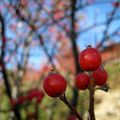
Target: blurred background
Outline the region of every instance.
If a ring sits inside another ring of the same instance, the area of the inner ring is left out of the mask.
[[[57,71],[65,77],[68,83],[66,94],[68,100],[72,102],[73,104],[85,119],[85,120],[88,113],[87,111],[89,106],[89,98],[88,91],[79,91],[75,89],[74,84],[74,79],[75,75],[82,71],[78,62],[78,54],[89,45],[96,48],[101,52],[103,64],[105,68],[108,72],[108,84],[110,88],[108,92],[97,90],[95,94],[95,112],[97,120],[120,120],[120,113],[119,115],[120,107],[120,90],[119,86],[120,82],[120,0],[48,0],[0,0],[0,120],[71,120],[75,120],[74,118],[70,118],[69,115],[70,111],[60,100],[51,98],[46,95],[39,97],[35,97],[36,95],[31,96],[33,97],[28,96],[33,93],[43,94],[42,82],[45,76],[53,69]],[[16,101],[20,101],[18,103],[16,106]]]

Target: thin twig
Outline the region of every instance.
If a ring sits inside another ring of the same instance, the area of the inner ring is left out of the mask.
[[[76,2],[78,1],[74,0],[71,0],[71,27],[70,40],[72,47],[74,59],[75,65],[75,70],[77,75],[79,72],[83,72],[82,71],[79,64],[78,59],[78,55],[79,53],[78,52],[76,40],[77,35],[75,31],[75,14]],[[72,105],[76,108],[78,99],[78,91],[74,86],[73,91]]]
[[[104,5],[111,4],[111,2],[105,1],[103,2],[94,2],[91,4],[86,3],[82,5],[81,4],[75,9],[77,10],[84,9],[88,7],[100,5]]]
[[[100,43],[101,45],[102,46],[105,40],[108,40],[106,39],[108,35],[107,36],[109,28],[114,18],[114,16],[116,12],[118,9],[118,7],[115,7],[112,12],[110,17],[108,19],[106,24],[106,28],[103,33],[103,37]]]
[[[86,28],[82,29],[81,30],[77,32],[77,34],[81,34],[87,32],[88,32],[88,31],[100,26],[107,24],[108,19],[107,21],[106,19],[106,21],[104,21],[91,25]],[[120,16],[116,16],[112,19],[117,20],[119,20],[120,18]]]
[[[74,107],[74,106],[71,105],[70,102],[69,103],[65,96],[65,94],[62,94],[59,96],[60,100],[61,100],[67,105],[76,116],[79,120],[83,120],[81,116],[79,114]]]
[[[35,103],[35,120],[39,120],[39,115],[38,117],[39,113],[39,107],[37,103]]]
[[[1,58],[1,62],[0,60],[2,70],[3,78],[4,78],[4,82],[6,89],[7,94],[10,100],[12,100],[12,93],[10,84],[8,79],[7,72],[4,60],[5,52],[6,39],[5,32],[5,25],[3,16],[0,14],[1,29],[2,43]],[[13,110],[17,118],[17,120],[21,120],[21,116],[20,116],[18,107],[14,107]]]
[[[95,83],[93,78],[92,77],[92,73],[90,71],[89,74],[91,78],[90,84],[89,87],[89,96],[90,94],[89,101],[89,113],[90,117],[89,115],[90,119],[91,120],[95,120],[94,106],[94,95],[95,89],[94,91],[95,85]]]

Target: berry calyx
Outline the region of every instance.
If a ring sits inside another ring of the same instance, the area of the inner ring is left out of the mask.
[[[99,68],[101,64],[101,56],[97,49],[90,47],[87,48],[80,53],[79,58],[79,62],[82,69],[86,71],[91,71],[95,70]]]
[[[95,84],[101,86],[105,85],[107,81],[108,76],[106,70],[105,69],[100,67],[100,68],[93,72],[93,77],[95,81]]]
[[[59,95],[64,93],[67,87],[67,83],[63,76],[59,75],[61,74],[56,73],[52,73],[50,74],[45,78],[43,82],[43,86],[45,91],[48,95],[48,96],[53,97],[58,97]]]
[[[90,77],[84,73],[80,73],[76,76],[75,80],[75,84],[78,89],[83,90],[87,89],[90,83]]]

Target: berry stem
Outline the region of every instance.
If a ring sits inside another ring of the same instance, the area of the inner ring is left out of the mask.
[[[89,96],[90,94],[89,101],[89,110],[90,120],[95,120],[94,106],[94,95],[95,91],[94,87],[95,89],[95,84],[94,80],[91,76],[92,73],[90,72],[89,74],[91,79],[89,89]]]
[[[38,111],[39,107],[38,109],[38,105],[39,104],[35,103],[35,120],[38,120],[38,115],[39,109]]]
[[[76,110],[70,103],[66,98],[65,94],[61,94],[59,97],[61,101],[62,100],[71,110],[72,112],[73,110],[73,112],[76,116],[78,119],[79,120],[83,120],[81,116],[80,115]]]

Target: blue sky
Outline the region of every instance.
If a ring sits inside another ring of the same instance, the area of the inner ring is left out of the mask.
[[[107,14],[114,9],[111,4],[110,2],[110,4],[98,5],[90,7],[88,7],[84,9],[83,9],[79,11],[86,15],[86,23],[87,23],[85,27],[86,29],[89,26],[93,25],[94,22],[99,23],[105,21],[106,21],[106,14]],[[97,42],[102,39],[103,35],[103,31],[105,30],[105,26],[104,25],[100,25],[102,26],[97,27],[86,32],[78,35],[77,41],[78,45],[79,46],[81,50],[85,49],[86,46],[90,44],[94,47],[95,47],[96,42]],[[108,33],[112,33],[116,28],[117,30],[117,26],[118,28],[120,24],[120,19],[118,20],[117,20],[111,23],[109,27]],[[42,62],[38,61],[37,61],[35,57],[31,57],[30,62],[36,63],[33,65],[37,64],[36,65],[37,68],[39,63],[40,62],[40,63],[44,62],[44,58],[42,59],[41,58],[41,56],[44,56],[45,57],[44,52],[40,52],[42,53],[40,54],[38,59],[40,59],[41,59],[41,61]],[[120,12],[119,13],[118,11],[120,11],[120,8],[119,8],[117,12],[117,14],[115,14],[120,16]],[[113,41],[117,42],[120,42],[120,38]],[[95,14],[97,10],[97,16],[96,18]]]
[[[83,22],[84,29],[92,25],[94,24],[92,23],[100,23],[106,21],[107,14],[111,12],[114,8],[111,3],[112,2],[110,1],[115,1],[117,0],[107,0],[107,2],[110,2],[109,4],[97,5],[87,7],[78,11],[78,13],[83,13],[81,14],[85,15],[85,19],[81,22]],[[90,44],[94,47],[95,47],[96,42],[97,42],[102,39],[104,30],[105,30],[105,26],[104,25],[100,25],[102,26],[97,27],[86,32],[84,32],[80,34],[78,34],[77,41],[78,45],[82,51],[86,46]],[[34,48],[33,46],[30,51],[31,54],[35,53],[35,55],[32,55],[30,58],[29,63],[35,67],[35,68],[39,69],[40,66],[45,62],[47,58],[44,53],[43,49],[39,47]],[[118,19],[110,24],[109,28],[108,33],[111,33],[120,26],[120,19]],[[10,37],[12,37],[14,36],[14,32],[7,31],[7,35]],[[112,39],[116,42],[120,42],[120,38],[115,38],[117,39]],[[119,8],[116,14],[116,16],[119,15],[120,17],[120,8]],[[106,0],[95,0],[98,2],[103,2]],[[27,29],[25,27],[23,33],[26,32]],[[45,1],[49,4],[50,4],[47,0]],[[12,22],[15,22],[15,20],[12,20]],[[82,30],[81,28],[80,30]]]
[[[99,23],[103,22],[101,21],[106,21],[106,14],[107,14],[114,9],[111,4],[106,4],[102,5],[99,5],[90,7],[83,10],[84,13],[87,14],[87,26],[89,26],[93,25],[94,22]],[[104,29],[105,31],[105,25],[100,25],[102,26],[97,27],[86,32],[79,35],[78,39],[78,43],[81,49],[84,49],[88,44],[92,44],[94,47],[96,40],[96,38],[98,42],[101,38],[102,40],[103,34]],[[113,32],[115,30],[120,26],[120,19],[119,19],[117,20],[116,20],[110,24],[108,32],[109,34]],[[120,16],[120,7],[117,11],[117,14],[115,14]],[[120,39],[115,39],[117,40],[113,40],[116,42],[120,42]],[[95,18],[95,14],[97,10],[97,15]]]

